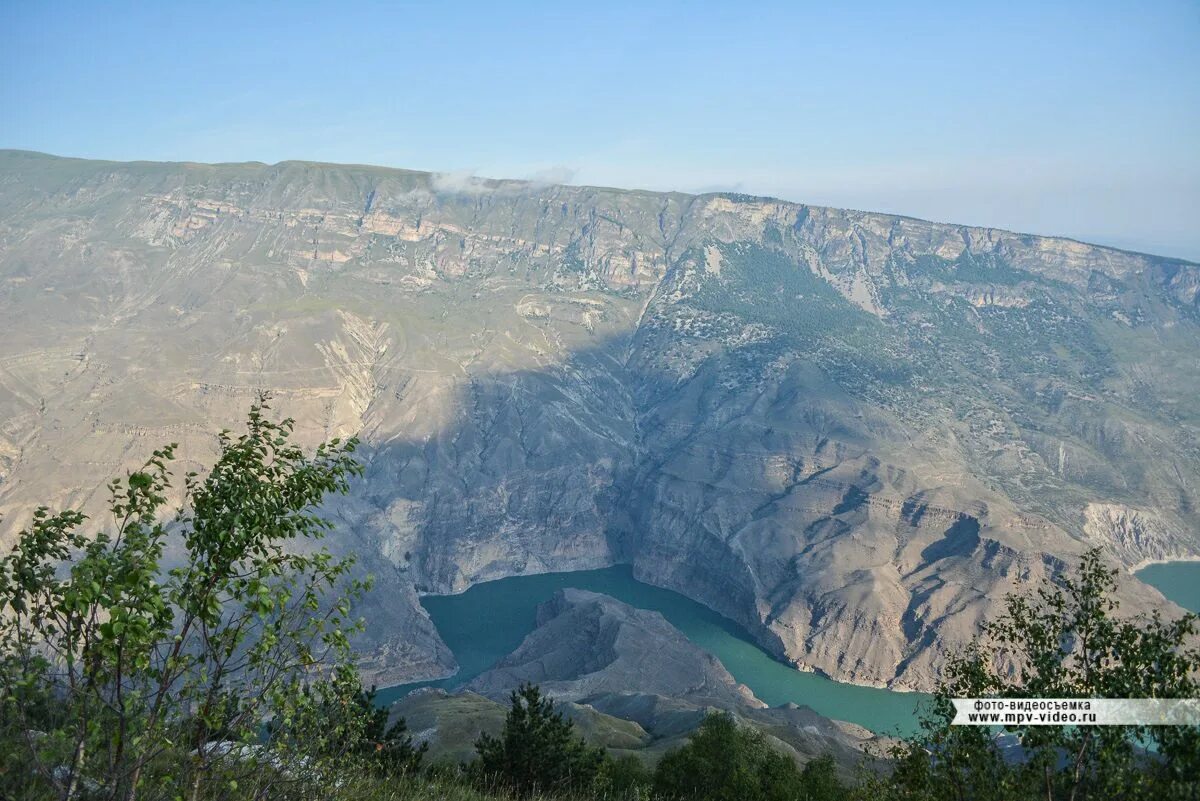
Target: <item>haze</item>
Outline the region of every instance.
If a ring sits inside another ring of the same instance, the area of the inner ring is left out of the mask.
[[[691,192],[717,189],[1078,238],[1163,255],[1200,259],[1200,47],[1200,7],[1193,2],[1157,2],[1144,7],[1115,3],[871,4],[685,5],[608,3],[570,11],[549,3],[356,5],[351,8],[221,2],[174,6],[7,3],[0,7],[0,147],[121,160],[272,161],[295,159],[369,163],[451,172]]]

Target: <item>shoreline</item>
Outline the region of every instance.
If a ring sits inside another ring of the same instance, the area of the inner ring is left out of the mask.
[[[1200,562],[1200,556],[1182,556],[1168,559],[1145,559],[1128,568],[1130,573],[1135,575],[1146,568],[1154,565],[1180,563],[1195,563]]]

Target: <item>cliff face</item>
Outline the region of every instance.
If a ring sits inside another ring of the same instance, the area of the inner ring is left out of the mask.
[[[638,578],[680,591],[740,621],[776,653],[840,679],[928,688],[947,649],[967,640],[1005,592],[1052,573],[1096,543],[1127,567],[1145,559],[1200,554],[1200,266],[1055,239],[729,195],[692,196],[489,181],[447,181],[434,174],[304,163],[216,165],[87,162],[11,151],[0,156],[0,537],[12,537],[36,504],[100,507],[103,482],[166,441],[178,441],[189,470],[212,456],[215,430],[238,422],[258,389],[269,389],[306,442],[358,432],[368,472],[349,498],[332,503],[336,549],[355,553],[380,582],[368,604],[367,667],[380,684],[445,672],[453,663],[416,601],[418,592],[450,592],[497,576],[633,562]],[[1136,607],[1162,599],[1127,576],[1124,599]]]

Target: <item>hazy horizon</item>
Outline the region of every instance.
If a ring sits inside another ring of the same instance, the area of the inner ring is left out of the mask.
[[[734,191],[806,203],[1066,237],[1154,254],[1200,261],[1200,51],[1200,6],[1168,1],[1147,9],[1107,3],[909,4],[899,9],[877,2],[845,9],[793,3],[734,9],[622,5],[580,11],[533,3],[330,7],[218,3],[194,8],[64,5],[0,8],[0,146],[81,158],[196,162],[296,160],[369,164],[444,173],[664,191]]]

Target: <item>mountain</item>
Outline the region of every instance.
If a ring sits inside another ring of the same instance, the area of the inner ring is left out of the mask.
[[[1099,544],[1123,568],[1122,599],[1134,610],[1165,603],[1127,571],[1147,560],[1200,556],[1200,265],[1064,240],[727,194],[689,195],[475,180],[361,165],[108,163],[2,151],[0,171],[0,538],[13,536],[37,504],[101,509],[104,483],[166,441],[179,441],[183,472],[212,457],[216,430],[238,423],[258,390],[271,389],[277,412],[295,417],[302,442],[359,433],[367,472],[349,497],[329,504],[335,550],[354,554],[379,583],[366,603],[365,670],[380,684],[445,674],[455,666],[416,598],[503,576],[631,563],[640,580],[677,590],[735,619],[778,656],[845,681],[929,689],[949,649],[965,644],[1006,593],[1063,570],[1082,550]]]

